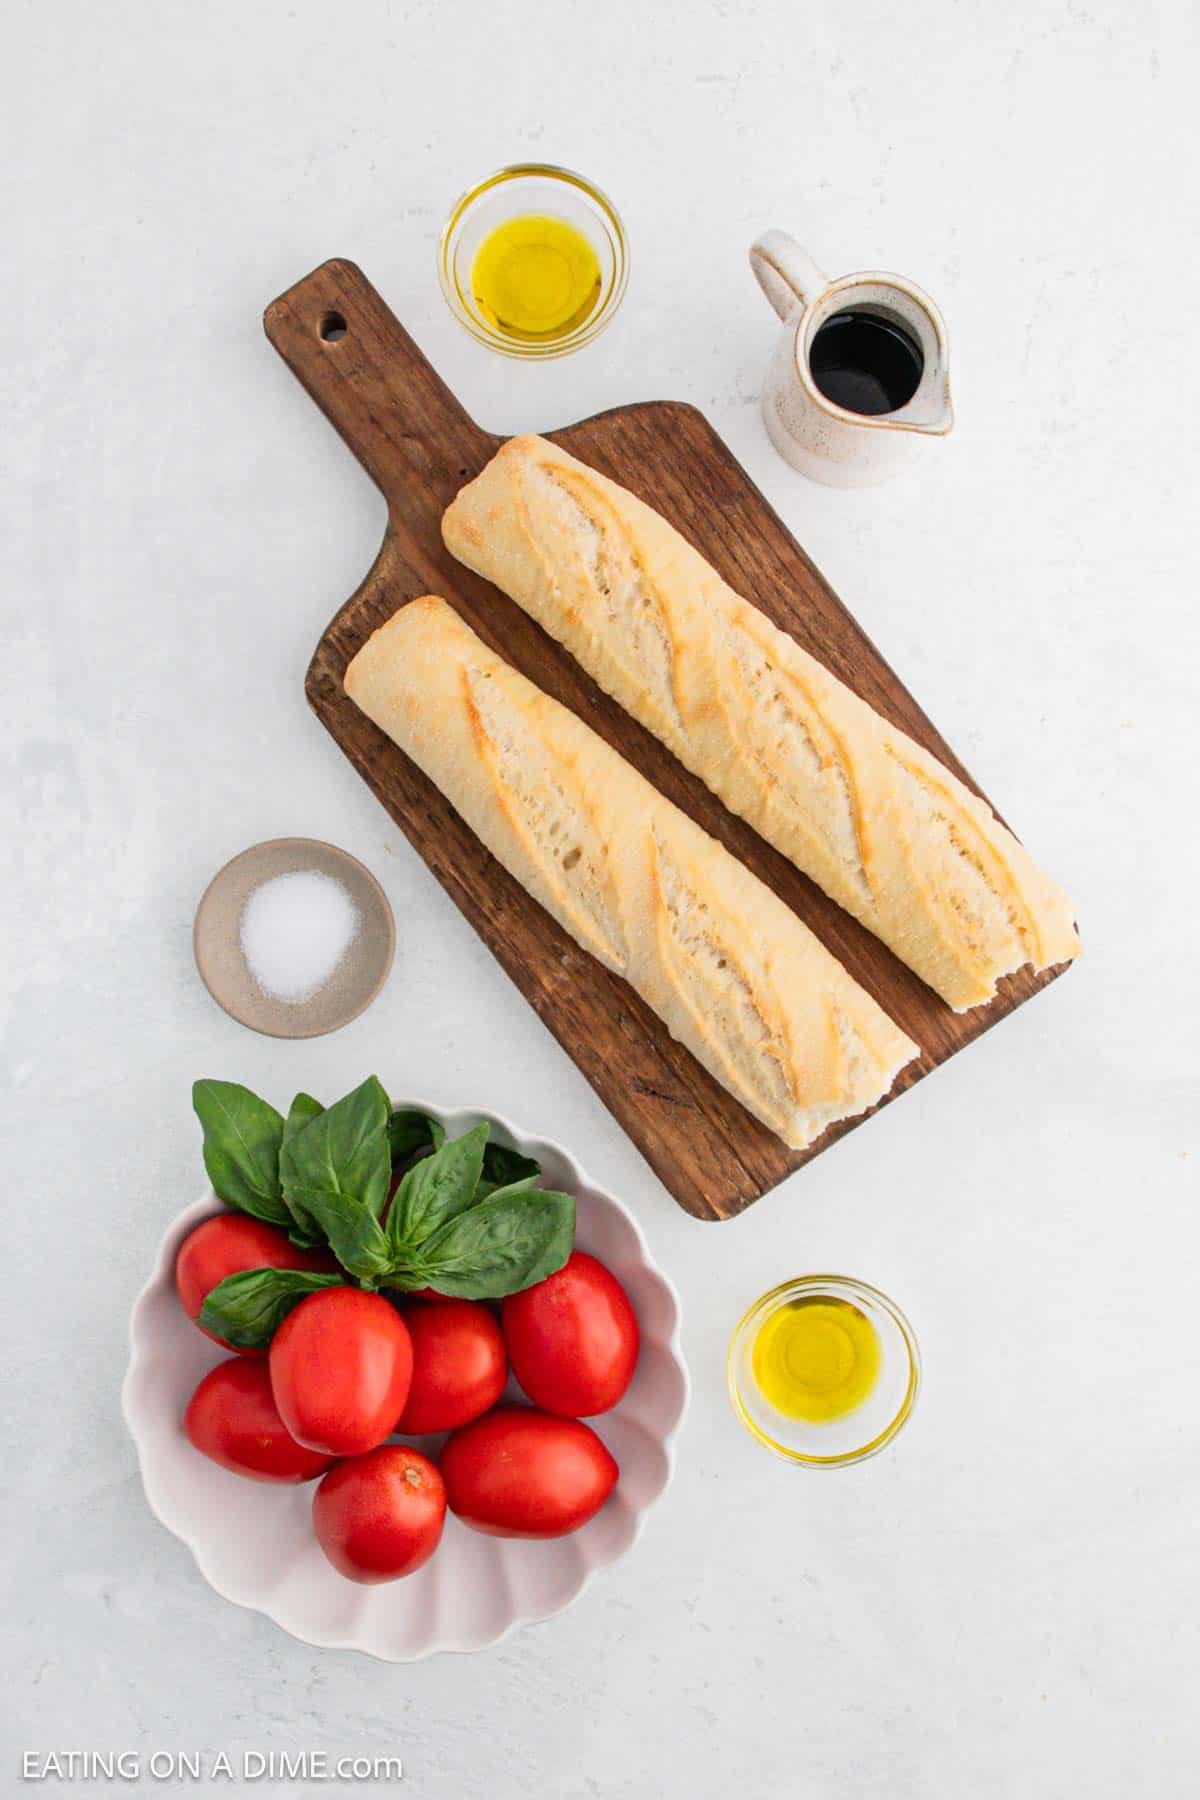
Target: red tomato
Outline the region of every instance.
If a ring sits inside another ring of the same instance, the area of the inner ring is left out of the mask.
[[[442,1299],[435,1305],[418,1305],[405,1315],[413,1346],[413,1373],[408,1398],[396,1429],[405,1434],[419,1434],[456,1429],[485,1412],[501,1396],[507,1377],[507,1362],[501,1329],[493,1314],[480,1303],[459,1299]]]
[[[411,1447],[386,1445],[337,1465],[320,1484],[313,1497],[313,1522],[318,1539],[328,1560],[347,1578],[362,1583],[378,1583],[409,1575],[422,1566],[434,1552],[442,1535],[446,1508],[445,1483],[436,1465]]]
[[[197,1320],[207,1294],[228,1276],[247,1270],[272,1267],[336,1273],[338,1265],[330,1253],[323,1250],[304,1251],[291,1244],[283,1232],[243,1214],[228,1212],[204,1221],[189,1234],[178,1252],[175,1269],[176,1286],[181,1301],[190,1318]],[[206,1336],[245,1357],[265,1357],[266,1351],[228,1345],[213,1333],[205,1331]]]
[[[330,1467],[331,1457],[300,1445],[287,1431],[273,1398],[268,1369],[264,1363],[232,1358],[213,1369],[200,1381],[185,1412],[184,1427],[193,1446],[220,1466],[256,1481],[297,1483],[312,1480]]]
[[[394,1307],[377,1294],[343,1287],[322,1290],[303,1299],[278,1328],[269,1351],[270,1378],[279,1412],[295,1439],[309,1447],[337,1456],[354,1456],[375,1448],[391,1433],[406,1402],[412,1371],[412,1346],[407,1328]]]
[[[580,1421],[557,1418],[525,1407],[500,1406],[451,1435],[440,1458],[449,1507],[468,1524],[481,1532],[502,1537],[550,1538],[565,1535],[586,1523],[601,1509],[619,1478],[618,1464],[595,1432]]]
[[[590,1416],[609,1410],[622,1398],[633,1376],[639,1349],[638,1323],[626,1293],[614,1276],[596,1258],[576,1249],[559,1272],[502,1302],[502,1326],[514,1375],[530,1399],[542,1410],[564,1417]]]

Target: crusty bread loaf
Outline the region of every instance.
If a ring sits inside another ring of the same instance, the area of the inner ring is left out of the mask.
[[[788,1144],[803,1148],[833,1121],[862,1112],[880,1098],[917,1049],[809,931],[756,877],[659,793],[585,724],[490,651],[443,600],[428,595],[405,606],[370,638],[346,670],[345,692],[427,774],[496,857],[584,948],[625,978],[710,1073]]]
[[[1038,970],[1076,956],[1079,947],[1070,903],[987,807],[929,753],[885,720],[729,586],[664,519],[628,492],[539,437],[510,440],[447,509],[442,525],[446,544],[459,559],[503,589],[564,645],[596,680],[726,803],[883,941],[957,1011],[989,1000],[999,977],[1031,962]]]

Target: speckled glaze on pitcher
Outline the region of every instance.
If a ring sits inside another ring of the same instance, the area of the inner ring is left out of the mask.
[[[784,325],[768,374],[762,401],[765,426],[776,449],[795,469],[824,484],[847,487],[872,485],[887,479],[916,454],[921,436],[945,436],[953,427],[946,326],[934,302],[914,282],[874,270],[830,279],[790,235],[772,229],[756,240],[749,252],[754,275]],[[826,397],[817,387],[809,364],[813,337],[833,315],[850,309],[874,314],[901,326],[917,342],[924,360],[923,374],[912,398],[893,412],[871,415],[852,412]]]

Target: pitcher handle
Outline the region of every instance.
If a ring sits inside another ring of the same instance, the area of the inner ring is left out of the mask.
[[[788,233],[773,229],[762,234],[751,247],[749,257],[752,269],[759,284],[777,314],[785,323],[812,300],[828,283],[828,278],[803,248]]]

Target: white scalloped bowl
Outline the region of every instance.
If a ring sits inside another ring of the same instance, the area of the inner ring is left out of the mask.
[[[388,1661],[412,1661],[439,1651],[474,1651],[492,1645],[518,1625],[548,1618],[572,1603],[596,1573],[617,1561],[635,1542],[647,1509],[664,1492],[673,1470],[673,1440],[688,1405],[688,1379],[679,1339],[680,1302],[671,1281],[652,1262],[639,1228],[624,1204],[594,1186],[576,1162],[556,1143],[529,1137],[493,1114],[466,1110],[442,1114],[418,1101],[401,1102],[440,1116],[452,1136],[487,1118],[501,1140],[540,1161],[545,1185],[577,1195],[577,1244],[604,1261],[626,1288],[639,1320],[642,1346],[634,1379],[618,1407],[590,1421],[619,1463],[621,1479],[598,1516],[569,1537],[543,1541],[499,1539],[476,1533],[448,1513],[443,1539],[433,1558],[413,1577],[371,1588],[346,1581],[327,1562],[312,1533],[311,1506],[315,1484],[276,1487],[243,1479],[214,1465],[192,1448],[182,1429],[182,1416],[198,1381],[227,1354],[198,1331],[177,1300],[172,1272],[183,1239],[205,1218],[223,1209],[211,1189],[172,1223],[160,1245],[156,1266],[130,1314],[131,1357],[122,1392],[123,1412],[136,1446],[147,1500],[160,1521],[190,1548],[204,1577],[222,1597],[265,1613],[293,1636],[320,1647],[356,1649]],[[433,1453],[444,1440],[413,1440]]]

